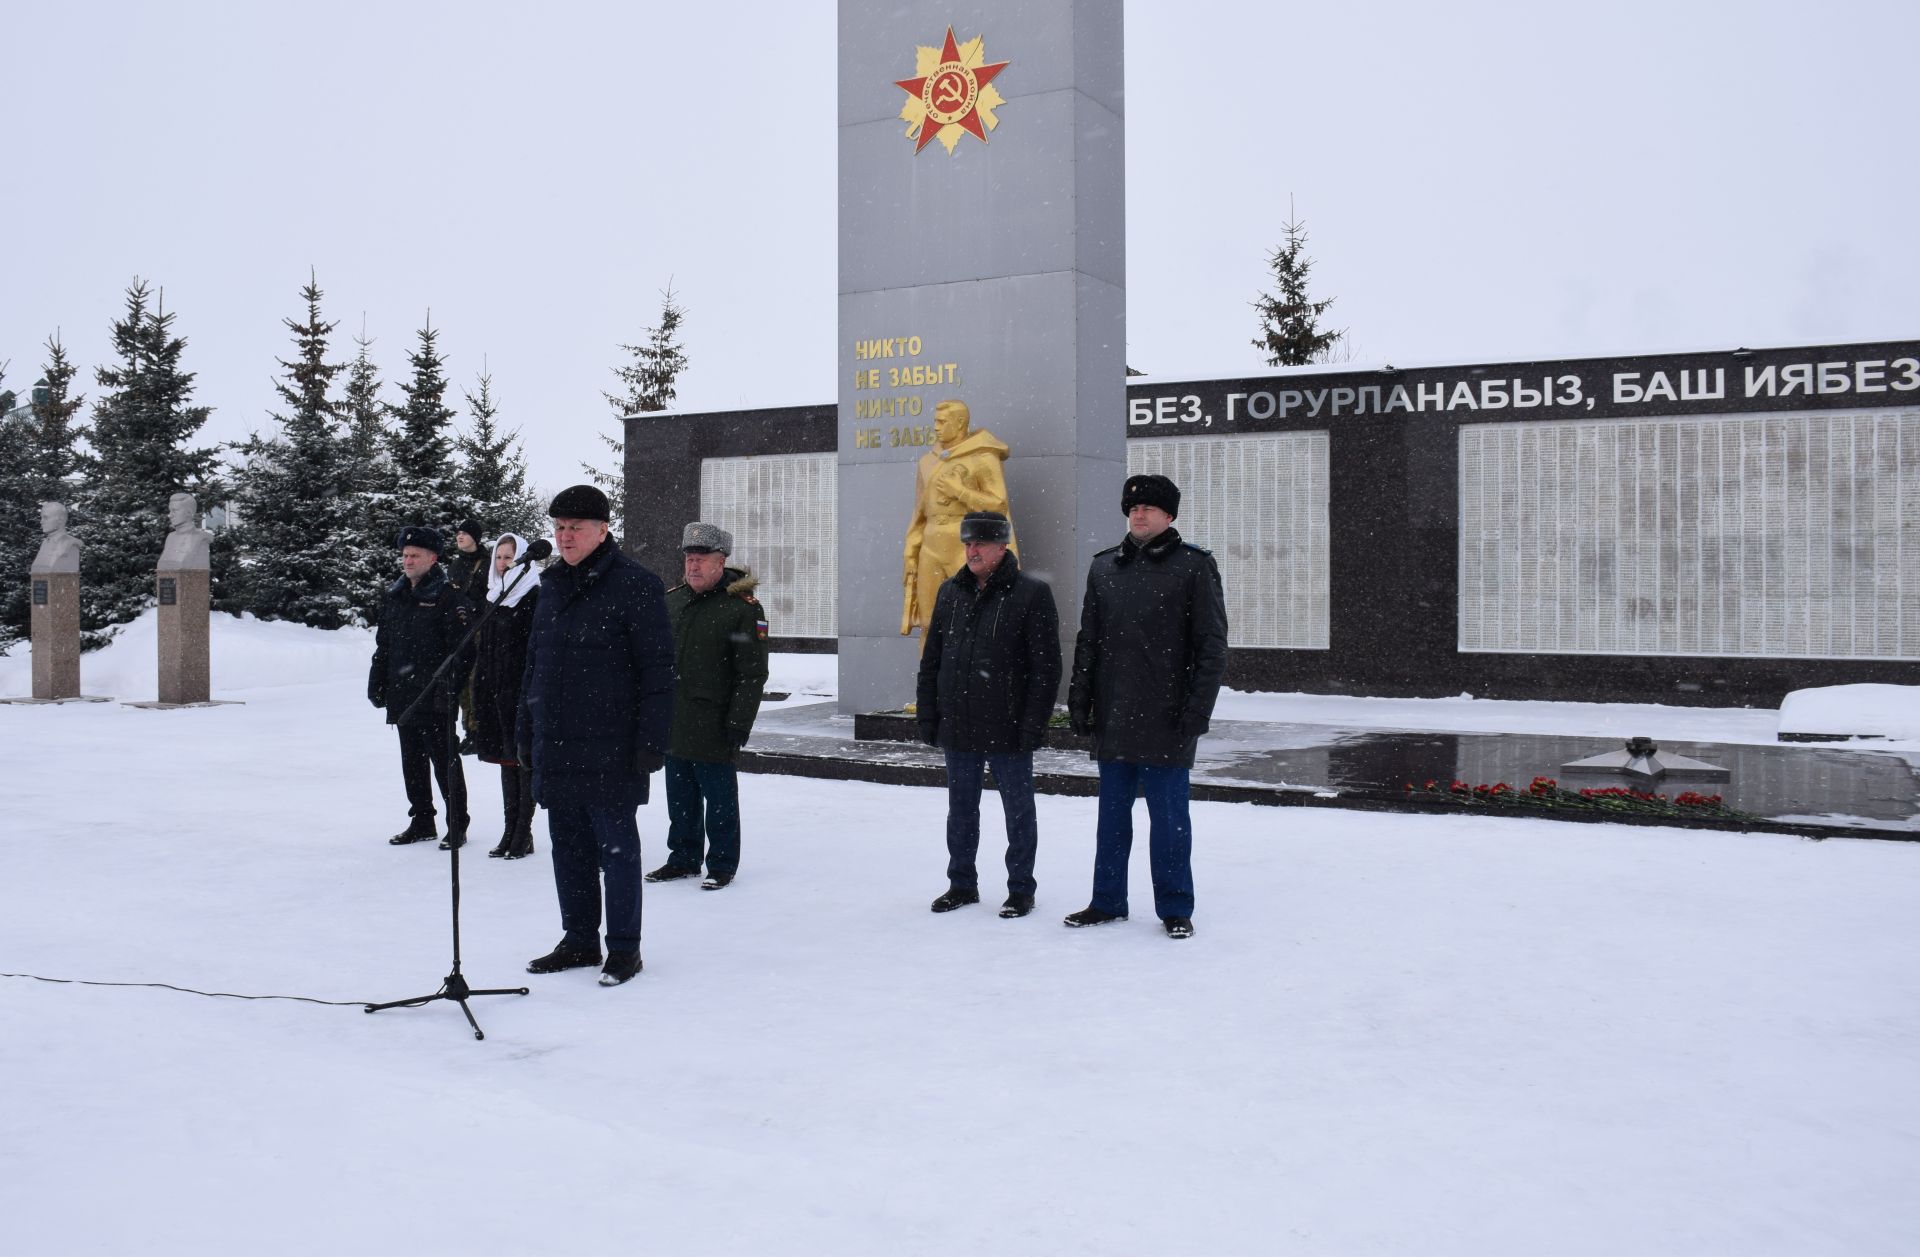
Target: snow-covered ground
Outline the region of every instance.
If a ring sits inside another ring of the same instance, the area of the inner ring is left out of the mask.
[[[1920,846],[1196,804],[1197,938],[1176,944],[1159,933],[1139,852],[1131,923],[1084,932],[1058,925],[1088,895],[1094,802],[1042,797],[1039,912],[1024,920],[925,910],[943,884],[942,795],[938,790],[747,776],[742,877],[718,895],[682,883],[647,889],[646,971],[626,988],[600,989],[590,971],[529,978],[521,966],[558,938],[543,825],[532,861],[463,860],[466,975],[478,986],[531,985],[532,996],[476,999],[482,1043],[451,1005],[385,1012],[0,978],[0,1253],[13,1254],[499,1253],[1908,1254],[1920,1250],[1920,1087],[1912,1064],[1920,1047]],[[447,971],[447,855],[383,842],[405,819],[391,735],[363,698],[366,635],[216,621],[215,691],[245,705],[160,713],[106,704],[0,708],[10,785],[0,843],[0,972],[355,1001],[428,993]],[[88,691],[151,698],[151,643],[135,634],[88,662]],[[831,691],[832,657],[781,655],[776,686]],[[496,835],[497,781],[468,760],[481,847]],[[999,811],[987,801],[986,888],[993,892]],[[641,813],[649,860],[662,852],[659,803]],[[0,693],[24,692],[23,659],[0,660]]]

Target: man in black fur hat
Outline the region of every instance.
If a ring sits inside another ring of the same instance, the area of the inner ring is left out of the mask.
[[[1179,488],[1164,475],[1129,476],[1121,496],[1129,533],[1121,544],[1096,554],[1089,568],[1069,690],[1069,717],[1076,731],[1094,736],[1100,783],[1096,856],[1091,904],[1064,919],[1073,928],[1126,920],[1133,800],[1144,793],[1150,818],[1150,862],[1156,910],[1169,937],[1186,938],[1193,934],[1189,777],[1199,736],[1207,730],[1226,664],[1227,624],[1221,579],[1211,553],[1183,541],[1172,525],[1179,511]]]
[[[462,765],[450,746],[457,691],[471,666],[471,656],[457,660],[432,681],[439,663],[460,643],[469,622],[469,604],[450,587],[438,563],[443,545],[437,529],[415,525],[404,529],[399,539],[402,574],[388,589],[383,599],[369,678],[369,698],[375,707],[383,707],[398,733],[410,821],[405,830],[388,840],[397,846],[436,838],[436,819],[429,770],[438,780],[447,811],[448,830],[442,849],[464,845],[469,822]]]

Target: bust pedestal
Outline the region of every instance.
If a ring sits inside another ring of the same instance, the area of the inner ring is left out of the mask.
[[[203,704],[210,702],[210,652],[209,647],[210,579],[207,568],[184,568],[171,570],[161,569],[156,574],[156,591],[158,602],[158,702],[165,705]]]
[[[32,698],[40,702],[80,699],[80,679],[79,576],[77,572],[43,572],[30,575]]]

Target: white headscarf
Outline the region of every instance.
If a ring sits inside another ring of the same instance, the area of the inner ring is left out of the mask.
[[[499,597],[503,584],[502,576],[495,568],[494,556],[500,542],[510,541],[514,543],[513,557],[515,561],[524,556],[530,543],[519,534],[508,532],[493,541],[487,548],[488,589],[487,598],[490,603]],[[510,565],[506,575],[510,579],[517,577],[517,581],[504,600],[504,606],[513,607],[539,585],[540,577],[539,568],[530,565],[523,575]]]

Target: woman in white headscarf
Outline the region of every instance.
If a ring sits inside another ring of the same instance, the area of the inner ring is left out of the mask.
[[[530,766],[516,761],[515,730],[530,630],[538,597],[539,568],[514,569],[514,561],[528,546],[527,538],[506,532],[493,545],[487,585],[487,602],[501,602],[478,633],[473,677],[474,739],[478,759],[500,765],[505,821],[503,837],[488,855],[510,859],[521,858],[533,852],[531,827],[534,808]],[[511,584],[510,590],[501,598],[502,587]]]

